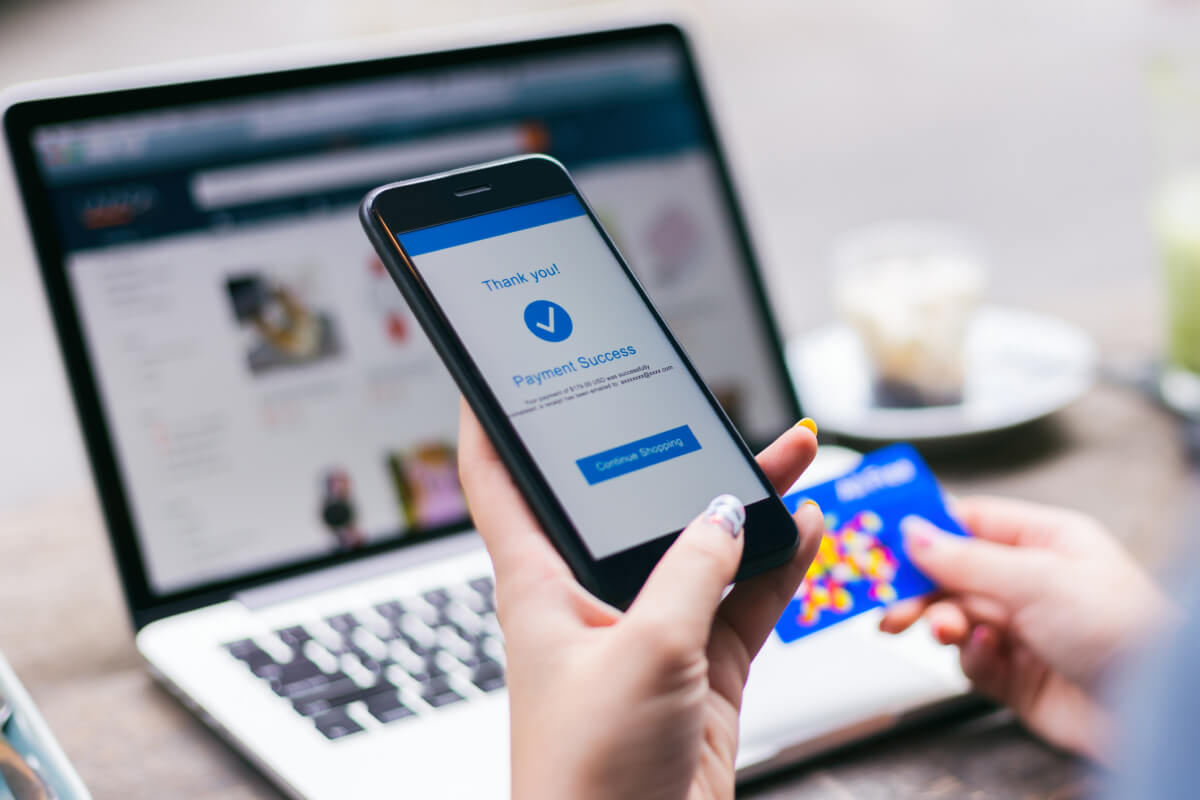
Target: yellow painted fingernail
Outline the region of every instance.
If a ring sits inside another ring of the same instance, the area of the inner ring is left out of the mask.
[[[810,505],[814,507],[819,511],[821,511],[819,504],[815,501],[811,499],[806,499],[803,501],[803,505]]]
[[[811,431],[814,436],[818,435],[818,427],[814,420],[808,417],[805,417],[795,424],[798,427],[804,427]]]

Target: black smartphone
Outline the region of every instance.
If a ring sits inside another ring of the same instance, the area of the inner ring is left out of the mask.
[[[796,550],[798,537],[792,518],[725,413],[710,392],[563,166],[550,156],[529,155],[388,185],[370,191],[360,207],[360,218],[379,255],[473,409],[545,531],[585,588],[616,607],[626,608],[677,534],[717,495],[731,492],[746,505],[745,550],[737,580],[785,563]]]

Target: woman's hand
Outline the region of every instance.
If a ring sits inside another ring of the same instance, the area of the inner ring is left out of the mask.
[[[750,663],[800,583],[823,534],[823,518],[816,506],[804,505],[795,517],[802,538],[798,552],[788,565],[740,583],[725,596],[739,563],[744,538],[718,515],[696,517],[662,559],[628,611],[623,614],[582,590],[539,527],[471,411],[463,403],[460,427],[460,473],[474,520],[492,556],[496,574],[498,613],[506,638],[512,739],[513,795],[518,800],[538,798],[732,798],[739,710]],[[758,461],[779,491],[789,487],[814,458],[818,442],[809,430],[799,426],[784,434],[760,455]],[[612,525],[621,525],[622,515],[614,512]]]
[[[975,538],[952,536],[915,517],[904,522],[905,549],[914,564],[941,587],[938,595],[897,603],[881,620],[881,630],[897,634],[925,615],[937,640],[960,647],[963,671],[979,691],[1012,708],[1028,727],[1051,743],[1098,760],[1107,760],[1113,721],[1100,699],[1100,683],[1109,665],[1176,614],[1164,596],[1100,523],[1079,513],[1017,501],[979,497],[959,501],[953,510]]]

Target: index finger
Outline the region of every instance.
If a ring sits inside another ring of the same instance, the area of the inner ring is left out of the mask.
[[[957,501],[954,505],[955,512],[965,527],[976,537],[1000,544],[1013,546],[1064,549],[1074,552],[1093,549],[1108,542],[1109,536],[1099,534],[1098,525],[1084,515],[1072,510],[1009,498],[986,496],[972,496]]]
[[[801,424],[797,424],[782,434],[759,454],[756,460],[778,493],[786,492],[800,477],[814,459],[818,448],[817,438],[810,429]]]

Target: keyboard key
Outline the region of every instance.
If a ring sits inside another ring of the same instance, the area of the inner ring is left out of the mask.
[[[391,664],[390,651],[384,650],[384,658],[377,658],[357,648],[353,648],[342,657],[343,669],[348,660],[353,662],[353,669],[362,671],[366,675],[378,674]]]
[[[292,698],[293,706],[297,712],[305,716],[312,716],[338,706],[343,706],[359,698],[362,692],[361,687],[348,677],[343,677]]]
[[[467,640],[455,626],[440,626],[437,630],[437,643],[444,649],[456,657],[468,657],[474,650],[473,642]]]
[[[400,626],[403,633],[410,642],[410,647],[414,644],[426,650],[434,646],[437,638],[435,631],[423,622],[409,615],[405,615],[401,620]]]
[[[398,601],[393,600],[378,604],[374,607],[377,613],[387,619],[394,621],[406,613],[405,607]]]
[[[493,611],[480,615],[483,625],[484,630],[495,637],[502,638],[503,634],[498,619]]]
[[[453,620],[450,611],[451,603],[436,607],[436,614],[432,622],[428,623],[431,627],[437,627],[442,625],[453,624]]]
[[[268,653],[251,640],[247,639],[225,645],[233,656],[246,664],[255,676],[269,680],[278,676],[283,668]]]
[[[376,669],[371,669],[364,665],[360,663],[346,670],[348,675],[363,689],[369,689],[377,684],[386,667],[380,666]]]
[[[380,674],[386,670],[386,668],[392,664],[391,658],[377,659],[368,657],[359,659],[364,669],[374,674]]]
[[[446,606],[446,617],[469,637],[483,630],[483,620],[463,602],[455,601]]]
[[[461,674],[467,671],[464,669],[465,663],[454,657],[449,653],[445,651],[439,651],[434,657],[437,665],[446,673],[457,673]]]
[[[492,659],[502,664],[506,664],[506,655],[501,641],[493,637],[488,637],[480,643],[479,648],[481,651]]]
[[[411,675],[406,669],[394,665],[389,668],[385,674],[386,678],[392,683],[403,688],[419,690],[420,684]]]
[[[432,707],[436,708],[466,699],[452,688],[444,676],[431,678],[425,685],[421,695],[422,699]]]
[[[371,659],[379,660],[387,658],[388,646],[378,638],[363,628],[355,628],[350,637],[351,641],[357,649]]]
[[[399,698],[397,693],[394,689],[389,692],[383,692],[367,696],[365,702],[369,713],[382,723],[388,723],[416,715],[414,711],[404,704]]]
[[[286,644],[294,649],[300,649],[305,642],[312,638],[311,634],[300,625],[289,627],[276,631],[276,635]]]
[[[440,588],[425,592],[422,596],[425,601],[436,608],[440,608],[450,602],[451,598],[449,592],[445,589]]]
[[[479,696],[475,688],[488,693],[505,687],[503,640],[494,612],[494,584],[484,576],[468,583],[433,589],[423,593],[281,628],[273,633],[227,643],[224,648],[293,705],[297,713],[310,718],[325,737],[337,739],[375,726],[375,719],[384,724],[416,715],[415,709],[437,708]]]
[[[473,613],[477,615],[483,614],[494,610],[494,603],[489,595],[483,595],[473,592],[460,598],[460,602],[465,606]]]
[[[480,663],[472,674],[471,680],[477,687],[486,692],[490,692],[504,687],[505,680],[503,667],[498,662],[489,659]]]
[[[264,635],[254,637],[254,642],[272,658],[277,663],[283,664],[289,662],[294,656],[295,652],[293,648],[281,641],[279,637],[273,633],[269,633]]]
[[[426,645],[408,636],[403,636],[401,639],[412,652],[422,657],[429,655],[436,650],[436,646],[432,643]]]
[[[347,715],[344,708],[338,707],[325,712],[314,718],[314,723],[318,730],[330,740],[335,740],[354,733],[361,732],[363,728]]]
[[[314,640],[310,640],[303,645],[302,654],[315,664],[324,672],[328,674],[335,673],[338,669],[338,658],[323,647]]]
[[[317,643],[334,655],[338,655],[344,651],[346,644],[344,634],[334,629],[325,620],[314,620],[303,626],[312,637],[311,641]]]
[[[279,675],[271,681],[272,687],[277,694],[289,698],[323,685],[336,678],[340,673],[333,675],[327,675],[304,656],[299,656],[290,663],[283,665]]]
[[[468,655],[456,659],[467,667],[473,669],[479,665],[483,660],[490,660],[486,653],[477,645],[474,650]]]
[[[481,630],[465,637],[467,641],[477,647],[481,646],[488,638],[493,638],[491,633],[488,630]]]
[[[398,635],[393,620],[383,616],[374,609],[364,609],[356,615],[357,622],[365,629],[382,641],[389,641]]]
[[[440,615],[439,608],[420,597],[408,599],[405,603],[407,613],[400,619],[401,625],[414,620],[427,626],[435,626]]]
[[[390,644],[389,652],[390,660],[406,671],[420,669],[424,661],[424,655],[417,653],[402,640],[397,640]]]
[[[244,661],[254,657],[259,654],[267,655],[252,639],[244,639],[237,641],[225,644],[226,649],[236,658]]]
[[[446,671],[438,662],[438,653],[434,653],[425,657],[419,666],[415,669],[408,669],[409,675],[415,680],[422,683],[445,675]]]
[[[268,663],[258,663],[250,665],[251,671],[255,676],[268,681],[273,681],[277,680],[282,672],[283,666],[274,662]]]

